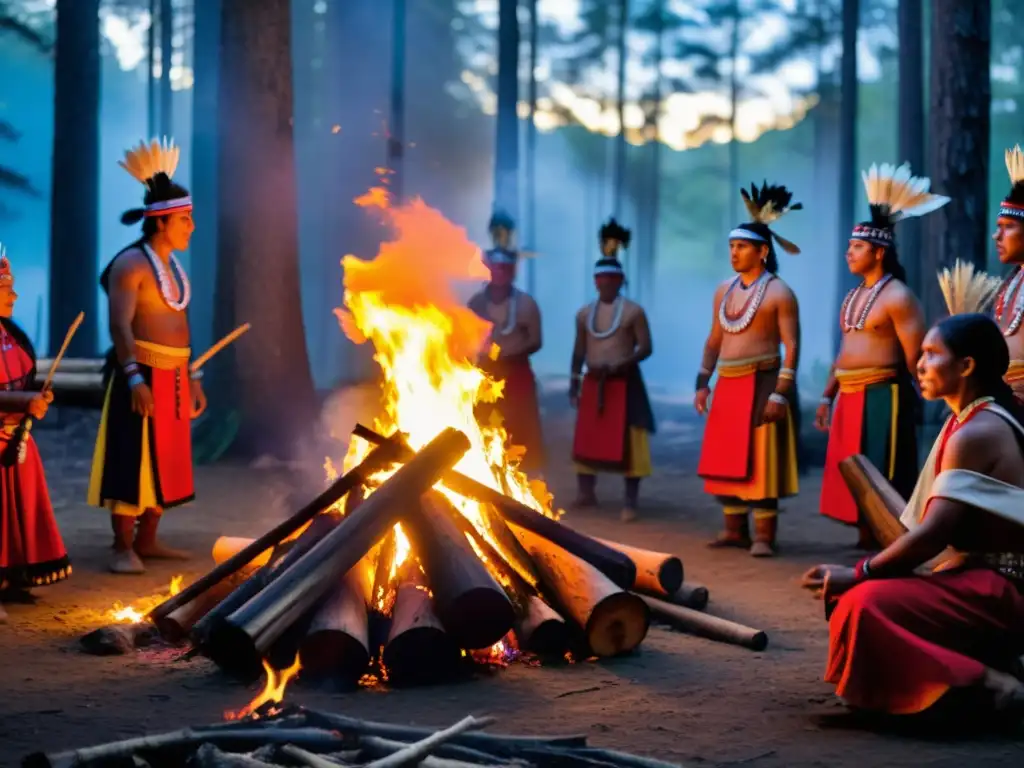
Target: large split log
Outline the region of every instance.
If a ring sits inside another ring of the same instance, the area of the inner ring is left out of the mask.
[[[398,686],[439,683],[450,680],[456,673],[461,659],[461,649],[444,627],[434,611],[429,589],[417,563],[410,559],[401,570],[393,608],[390,632],[381,657],[389,683]]]
[[[370,590],[368,564],[361,560],[332,591],[316,611],[299,651],[304,670],[319,678],[329,678],[344,684],[354,684],[366,672],[371,659],[368,629],[367,598]]]
[[[508,598],[454,519],[462,516],[440,492],[429,492],[420,499],[419,514],[408,515],[405,526],[413,545],[413,549],[425,569],[434,598],[433,607],[445,630],[460,647],[471,650],[491,647],[512,629],[516,615]]]
[[[240,586],[254,575],[258,569],[248,565],[212,587],[176,610],[156,620],[155,624],[162,638],[170,642],[175,643],[185,640],[195,625],[199,621]]]
[[[193,643],[201,647],[206,654],[217,653],[216,648],[211,649],[207,642],[213,630],[228,616],[245,604],[266,587],[278,576],[290,567],[318,543],[339,524],[340,518],[332,514],[320,514],[313,519],[297,538],[277,548],[271,561],[240,585],[196,623],[191,632]],[[244,670],[239,669],[237,673],[247,677],[260,674],[261,664],[249,664]],[[230,656],[225,662],[230,665]]]
[[[560,608],[582,628],[588,648],[595,656],[606,657],[627,653],[637,647],[648,633],[651,612],[639,597],[621,589],[593,566],[531,531],[512,525],[512,530],[520,539],[536,563],[544,579],[546,589],[556,596]]]
[[[391,442],[374,449],[361,463],[334,482],[316,498],[292,516],[276,526],[178,593],[154,608],[148,616],[155,621],[191,601],[211,587],[247,565],[268,549],[277,545],[309,523],[313,518],[337,502],[366,478],[394,461],[400,450]]]
[[[636,568],[636,576],[631,588],[635,590],[666,596],[674,594],[682,585],[684,577],[684,569],[682,561],[678,556],[644,549],[604,539],[595,539],[607,546],[620,552],[632,560]]]
[[[881,546],[885,548],[905,533],[906,529],[899,520],[907,503],[866,456],[858,454],[849,457],[840,462],[839,470],[855,502],[861,517]]]
[[[242,537],[220,536],[214,543],[212,550],[212,558],[217,566],[244,549],[254,542],[253,538]],[[273,552],[272,546],[250,561],[249,566],[263,566],[269,561]]]
[[[212,654],[221,659],[233,659],[231,663],[252,666],[293,623],[313,608],[342,576],[355,566],[398,518],[415,507],[422,493],[436,482],[444,470],[454,465],[469,447],[469,440],[457,430],[449,429],[440,434],[388,479],[317,544],[265,588],[212,630],[207,644]]]
[[[647,596],[639,596],[651,609],[657,618],[687,632],[709,639],[741,646],[757,651],[765,650],[768,643],[767,633],[731,621]]]
[[[442,476],[443,485],[461,495],[495,507],[507,522],[547,539],[566,551],[594,566],[620,587],[629,589],[636,581],[636,567],[630,558],[618,551],[598,541],[556,521],[496,490],[453,470],[449,469]],[[412,451],[398,440],[381,435],[361,424],[357,424],[352,434],[378,446],[386,443],[395,446],[399,451],[399,460],[405,461]]]

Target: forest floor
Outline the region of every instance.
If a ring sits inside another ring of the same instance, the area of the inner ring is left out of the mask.
[[[869,732],[852,727],[822,676],[828,638],[821,604],[798,588],[799,575],[817,562],[855,562],[851,531],[828,523],[815,513],[820,470],[803,479],[801,496],[786,505],[780,528],[781,554],[774,560],[755,560],[740,551],[710,551],[703,545],[719,528],[718,512],[694,476],[699,424],[662,408],[654,452],[657,475],[643,484],[641,519],[626,525],[618,521],[620,486],[610,477],[598,486],[606,508],[589,514],[570,513],[571,523],[588,533],[683,556],[688,577],[710,587],[709,611],[768,631],[768,650],[758,653],[654,627],[636,654],[616,660],[549,667],[520,664],[460,684],[400,691],[365,689],[340,694],[314,690],[298,681],[289,689],[286,701],[374,720],[447,725],[470,713],[491,713],[501,718],[496,730],[519,733],[584,733],[596,745],[648,755],[690,766],[943,766],[1024,764],[1024,743],[993,736],[954,741]],[[165,592],[173,574],[195,578],[211,566],[210,549],[219,534],[255,536],[285,515],[299,474],[282,467],[217,465],[197,469],[198,502],[168,515],[164,531],[169,544],[192,549],[196,558],[186,564],[155,564],[144,576],[124,577],[105,572],[111,532],[105,515],[83,504],[96,419],[68,419],[65,427],[36,430],[63,534],[76,568],[70,581],[39,591],[36,605],[8,605],[9,621],[0,631],[0,766],[15,766],[28,751],[82,746],[218,720],[247,703],[259,686],[245,686],[224,678],[208,660],[174,661],[179,652],[157,647],[126,656],[94,657],[79,652],[77,638],[101,624],[114,601],[128,602]],[[546,417],[556,502],[570,502],[575,485],[567,459],[572,414],[552,407]]]

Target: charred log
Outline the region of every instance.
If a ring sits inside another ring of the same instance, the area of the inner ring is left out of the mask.
[[[630,546],[617,542],[600,539],[595,539],[607,546],[620,552],[630,558],[635,565],[636,573],[632,589],[664,596],[673,595],[683,583],[684,571],[682,560],[677,556]]]
[[[369,590],[368,565],[360,561],[344,578],[327,597],[314,616],[299,650],[304,670],[318,677],[332,679],[343,684],[354,684],[366,672],[370,662],[367,603]]]

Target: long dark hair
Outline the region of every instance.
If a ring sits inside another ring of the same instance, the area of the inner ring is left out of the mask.
[[[882,266],[885,273],[890,274],[896,279],[905,283],[907,279],[906,272],[904,265],[899,261],[897,247],[894,242],[884,248]]]
[[[981,396],[992,396],[995,402],[1009,412],[1020,425],[1024,426],[1024,408],[1004,379],[1010,363],[1010,354],[1003,334],[993,319],[981,313],[968,313],[954,315],[939,322],[935,327],[943,342],[953,355],[959,359],[970,357],[976,362],[971,377]]]

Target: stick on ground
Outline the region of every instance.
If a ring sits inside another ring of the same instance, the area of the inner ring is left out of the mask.
[[[367,764],[365,768],[399,768],[406,765],[417,763],[430,754],[431,750],[464,732],[483,729],[497,720],[492,717],[476,718],[472,716],[468,716],[462,720],[448,728],[434,733],[422,740],[414,743],[403,749],[390,755]]]

